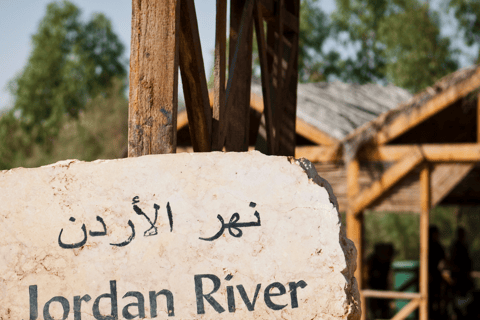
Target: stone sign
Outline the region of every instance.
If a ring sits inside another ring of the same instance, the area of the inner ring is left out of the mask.
[[[35,169],[21,168],[0,172],[0,320],[105,319],[359,319],[359,302],[358,291],[353,273],[355,268],[355,249],[342,230],[335,198],[328,183],[321,179],[309,161],[263,155],[257,152],[160,155],[106,161],[84,162],[70,160]]]

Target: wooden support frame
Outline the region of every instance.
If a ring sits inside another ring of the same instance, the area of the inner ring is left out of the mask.
[[[421,300],[419,299],[413,299],[398,312],[392,319],[393,320],[402,320],[409,316],[410,314],[418,308],[421,302]]]
[[[363,296],[366,298],[370,298],[391,299],[418,299],[422,298],[420,293],[410,292],[388,291],[365,289],[361,291]]]
[[[353,210],[354,214],[358,214],[370,205],[384,193],[396,184],[400,180],[413,170],[416,166],[422,162],[423,156],[419,149],[416,149],[416,151],[408,155],[387,170],[378,181],[375,182],[368,188],[356,197],[353,203]]]
[[[480,145],[476,143],[463,143],[461,144],[434,144],[412,145],[376,146],[369,146],[360,150],[358,154],[358,158],[363,161],[373,161],[394,162],[402,159],[407,155],[415,152],[415,150],[419,150],[427,162],[440,163],[465,162],[469,163],[480,162]],[[296,147],[296,158],[304,157],[308,159],[312,162],[328,162],[343,161],[342,153],[338,145],[332,146],[316,146]]]

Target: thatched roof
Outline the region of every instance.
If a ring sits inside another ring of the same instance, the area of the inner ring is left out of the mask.
[[[377,84],[372,84],[360,85],[337,82],[327,83],[323,82],[321,83],[314,83],[298,84],[297,99],[297,117],[338,140],[342,140],[350,133],[364,124],[376,118],[381,114],[393,109],[400,103],[404,102],[412,97],[409,92],[393,85],[382,86]],[[260,85],[254,84],[252,87],[252,93],[261,96],[262,90]]]
[[[395,108],[384,113],[372,121],[366,123],[352,131],[344,138],[342,142],[344,146],[344,155],[348,159],[354,156],[360,145],[374,138],[378,132],[391,124],[398,118],[403,115],[417,112],[428,103],[437,103],[436,99],[441,103],[446,105],[464,96],[477,88],[479,83],[478,79],[473,78],[480,78],[480,67],[476,65],[462,69],[448,75],[441,79],[432,86],[417,94]]]

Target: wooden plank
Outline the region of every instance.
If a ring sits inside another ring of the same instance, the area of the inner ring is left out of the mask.
[[[275,148],[274,125],[270,87],[271,83],[270,74],[268,69],[268,65],[266,47],[266,40],[264,30],[262,14],[262,9],[258,1],[254,11],[254,17],[256,36],[260,62],[262,87],[266,131],[267,153],[270,154],[275,154]]]
[[[414,152],[415,149],[420,148],[420,151],[428,162],[480,162],[480,145],[476,143],[461,143],[457,144],[435,144],[409,145],[367,146],[360,151],[358,156],[361,160],[378,161],[396,161],[408,154]]]
[[[161,2],[154,0],[134,0],[132,4],[132,34],[130,62],[128,153],[130,157],[134,157],[149,154],[174,153],[176,148],[176,130],[178,94],[178,60],[179,0],[165,0]]]
[[[401,320],[405,319],[413,312],[417,309],[420,303],[420,299],[415,299],[411,301],[400,310],[392,319],[393,320]]]
[[[295,148],[295,158],[305,158],[312,162],[333,162],[342,160],[341,153],[341,148],[340,144],[335,146],[330,146],[326,147],[320,146],[303,146]]]
[[[389,291],[377,290],[365,289],[361,291],[362,295],[367,298],[393,299],[417,299],[421,298],[421,294],[419,293],[411,292]]]
[[[179,55],[180,67],[182,78],[185,102],[189,123],[190,136],[195,152],[207,152],[211,151],[211,110],[209,104],[208,92],[203,60],[198,29],[195,7],[193,0],[181,0],[180,28]]]
[[[226,125],[225,102],[225,81],[226,59],[226,30],[227,0],[217,0],[216,7],[216,23],[215,46],[214,73],[214,85],[213,96],[210,100],[213,104],[212,135],[212,149],[216,151],[222,150],[224,141],[220,142],[220,132],[225,129],[220,127]]]
[[[237,62],[245,61],[242,57],[241,48],[242,48],[251,42],[252,28],[251,26],[254,0],[245,0],[247,1],[234,0],[239,1],[238,5],[234,6],[232,1],[231,7],[232,11],[236,8],[241,7],[240,4],[243,3],[243,9],[239,25],[238,29],[235,29],[238,33],[236,37],[235,45],[232,45],[232,37],[230,40],[230,47],[233,52],[229,61],[229,72],[225,100],[225,114],[231,117],[232,108],[235,98],[235,92],[240,84],[238,79],[245,77],[240,75],[244,69],[249,68],[251,73],[251,63],[247,66]],[[219,136],[219,145],[222,146],[225,144],[226,137],[230,123],[229,119],[227,118],[224,125],[220,125]],[[250,84],[247,89],[250,90]],[[231,28],[233,23],[231,20]],[[249,53],[251,56],[251,49]],[[250,93],[246,96],[249,97]],[[233,31],[231,31],[231,37]]]
[[[389,124],[385,126],[377,132],[374,139],[377,144],[384,144],[394,139],[420,123],[447,107],[456,101],[462,98],[480,86],[480,70],[477,70],[471,77],[449,88],[435,96],[419,108],[402,113]]]
[[[417,149],[411,154],[410,154],[387,170],[379,180],[375,182],[367,189],[362,192],[354,201],[353,206],[354,214],[359,213],[365,209],[370,205],[384,193],[392,187],[418,165],[423,159],[422,153]]]
[[[431,182],[430,167],[428,164],[424,164],[420,173],[421,199],[420,231],[420,271],[419,275],[420,283],[420,291],[422,298],[420,304],[420,320],[428,320],[428,259],[429,249],[428,245],[429,231],[429,214],[431,206],[431,188],[430,184]]]
[[[336,138],[332,137],[323,131],[313,126],[298,118],[296,120],[296,133],[313,142],[321,145],[330,146],[336,145],[340,142]]]

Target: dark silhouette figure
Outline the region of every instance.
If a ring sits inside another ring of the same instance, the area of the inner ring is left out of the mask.
[[[435,226],[430,226],[429,231],[429,255],[428,259],[429,287],[429,316],[433,319],[440,319],[445,317],[446,309],[445,293],[446,291],[446,284],[443,280],[441,270],[441,266],[444,262],[445,258],[445,252],[439,240],[439,229]]]
[[[467,307],[474,300],[470,293],[473,288],[473,282],[470,274],[472,270],[472,262],[469,256],[465,230],[462,228],[457,228],[457,237],[451,249],[451,275],[453,282],[454,311],[457,315],[457,319],[467,319]]]
[[[368,284],[369,288],[376,290],[389,290],[389,278],[394,251],[393,244],[380,243],[375,245],[374,253],[368,258],[368,267],[369,273]],[[374,319],[386,319],[391,317],[389,305],[390,300],[384,299],[374,299],[373,297],[370,301],[370,310]]]

